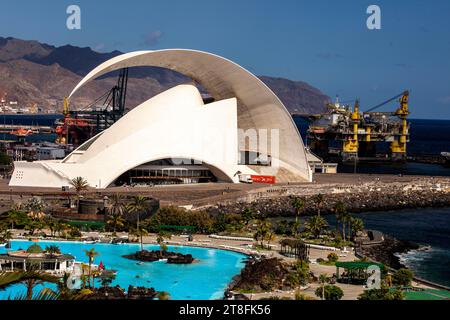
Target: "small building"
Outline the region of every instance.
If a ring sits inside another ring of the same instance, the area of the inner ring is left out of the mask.
[[[38,147],[36,150],[36,156],[38,160],[46,160],[63,159],[65,156],[65,150],[60,148],[41,146],[43,147]]]
[[[310,247],[305,243],[301,240],[295,239],[284,239],[280,241],[281,250],[280,252],[281,254],[289,257],[293,257],[299,260],[306,261],[308,261],[309,257]]]
[[[365,284],[367,280],[372,273],[370,270],[371,267],[376,267],[380,269],[380,273],[385,270],[384,264],[368,261],[347,261],[343,262],[339,261],[335,263],[336,271],[337,281],[342,283]],[[340,273],[343,268],[344,272]]]
[[[313,173],[317,173],[336,174],[337,172],[337,163],[324,163],[323,159],[322,159],[315,154],[308,148],[305,149],[308,163]]]
[[[75,260],[74,256],[67,254],[50,254],[44,251],[37,253],[31,253],[25,250],[7,252],[6,254],[0,254],[0,272],[11,271],[9,272],[18,271],[28,271],[32,270],[49,272],[50,273],[61,274],[67,271],[71,271]]]

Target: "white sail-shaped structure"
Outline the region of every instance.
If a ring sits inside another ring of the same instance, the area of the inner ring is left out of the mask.
[[[62,160],[26,162],[16,161],[13,175],[10,181],[10,186],[56,187],[67,186],[74,177],[84,177],[92,187],[101,188],[108,187],[129,170],[163,159],[193,159],[212,172],[217,181],[230,182],[239,182],[242,175],[273,175],[277,182],[296,182],[311,181],[312,174],[308,165],[303,142],[296,126],[286,108],[274,93],[258,78],[240,66],[220,56],[195,50],[172,49],[166,50],[133,52],[120,55],[103,63],[90,72],[73,90],[70,97],[90,81],[110,72],[124,68],[144,66],[155,66],[171,69],[189,77],[199,84],[214,98],[214,102],[205,104],[196,86],[188,84],[176,86],[144,102],[127,113],[110,127],[86,142]],[[253,153],[266,160],[253,162],[243,161],[242,154]]]

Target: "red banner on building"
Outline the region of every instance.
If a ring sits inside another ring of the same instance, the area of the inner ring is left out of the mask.
[[[251,175],[252,181],[255,183],[259,183],[274,184],[276,183],[276,179],[275,176],[271,176],[255,175]]]

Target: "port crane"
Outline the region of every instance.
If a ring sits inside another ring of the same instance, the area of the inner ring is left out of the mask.
[[[69,105],[69,101],[66,97],[64,100],[63,112],[64,118],[58,124],[55,131],[58,135],[57,142],[63,144],[72,144],[79,145],[91,137],[108,128],[124,115],[129,72],[128,67],[120,70],[118,77],[117,84],[82,110],[70,110]],[[97,104],[103,100],[102,107],[97,107]]]

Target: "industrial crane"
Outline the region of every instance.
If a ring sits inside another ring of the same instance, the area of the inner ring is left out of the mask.
[[[73,143],[79,145],[94,135],[106,129],[122,117],[125,112],[125,107],[128,79],[128,68],[124,68],[119,73],[117,84],[115,86],[82,110],[69,110],[69,101],[66,97],[64,100],[63,113],[64,117],[57,127],[55,132],[59,135],[56,142],[63,144]],[[100,100],[104,100],[101,108],[97,108],[96,105]]]
[[[409,112],[408,107],[409,91],[405,91],[371,108],[364,112],[360,112],[360,107],[359,100],[355,100],[353,109],[346,105],[342,106],[338,103],[328,106],[328,112],[321,114],[308,117],[313,121],[309,127],[307,136],[311,149],[317,154],[325,158],[341,155],[343,161],[352,161],[363,158],[368,160],[375,159],[406,160],[406,150],[409,134],[409,130],[407,119]],[[378,112],[377,109],[399,98],[400,106],[393,112]],[[385,142],[389,143],[389,156],[376,154],[377,142]]]

